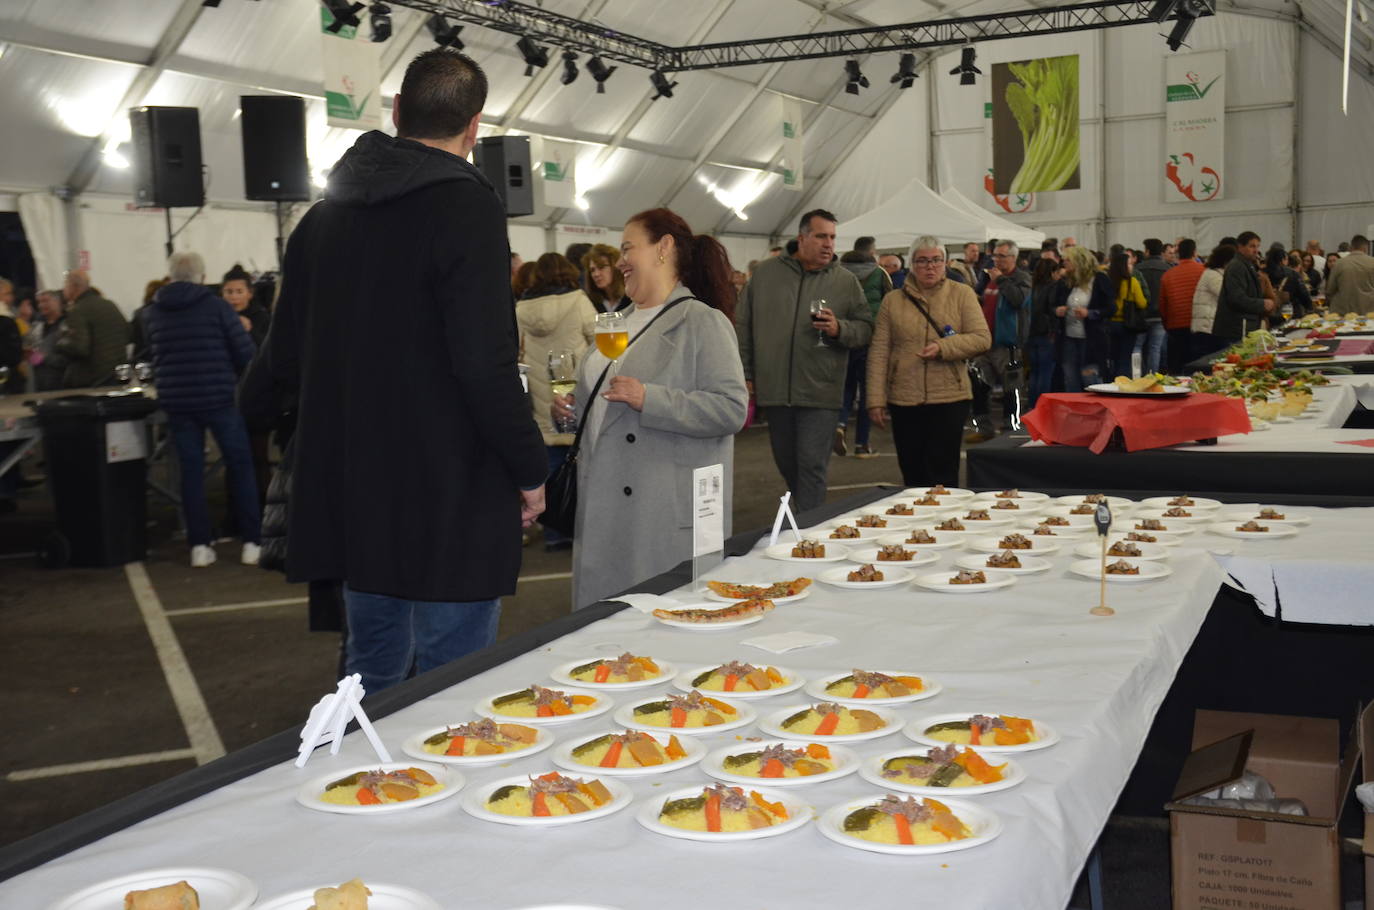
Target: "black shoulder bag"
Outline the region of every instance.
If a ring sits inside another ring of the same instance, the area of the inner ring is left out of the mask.
[[[546,481],[546,509],[539,519],[541,524],[568,537],[573,537],[577,508],[577,479],[580,445],[588,416],[610,368],[609,364],[602,371],[592,388],[588,400],[583,406],[583,411],[573,443],[569,448],[565,460]],[[626,349],[647,332],[657,320],[681,302],[696,298],[680,297],[666,303],[642,330],[629,339]]]
[[[947,337],[953,334],[958,334],[950,327],[942,327],[938,324],[920,299],[911,294],[904,286],[902,292],[926,319],[938,337]],[[985,394],[992,389],[972,359],[965,359],[967,372],[974,395]]]

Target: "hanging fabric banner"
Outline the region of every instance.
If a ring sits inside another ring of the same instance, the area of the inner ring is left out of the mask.
[[[381,45],[361,38],[355,26],[343,25],[334,32],[329,31],[336,23],[329,10],[321,5],[322,62],[327,119],[329,126],[364,130],[378,129],[382,127],[379,53]]]
[[[988,166],[985,171],[982,181],[982,189],[988,196],[984,203],[990,202],[998,211],[1013,214],[1027,213],[1035,210],[1035,193],[1010,194],[997,192],[993,167]],[[993,106],[991,102],[984,102],[984,113],[985,149],[989,163],[994,159],[992,126],[993,120]]]
[[[539,168],[545,205],[554,208],[573,208],[576,200],[576,155],[578,147],[576,143],[544,139]]]
[[[795,191],[804,190],[802,114],[800,102],[789,98],[780,98],[781,107],[780,126],[782,142],[780,165],[784,189]]]
[[[1166,201],[1175,203],[1206,202],[1222,198],[1224,166],[1225,71],[1226,67],[1225,50],[1170,55],[1165,61],[1166,93],[1165,103],[1166,124],[1164,175],[1164,193]]]
[[[1079,58],[1076,54],[993,64],[991,69],[992,161],[995,194],[1014,195],[1080,189]]]

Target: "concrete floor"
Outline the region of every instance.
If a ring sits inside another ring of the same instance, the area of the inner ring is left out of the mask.
[[[150,502],[150,550],[146,562],[123,568],[48,570],[37,568],[29,554],[53,525],[52,507],[44,487],[24,491],[18,512],[0,519],[0,612],[9,633],[0,640],[0,665],[6,669],[6,732],[0,739],[0,804],[7,806],[0,844],[9,843],[139,789],[149,787],[209,759],[302,723],[309,707],[334,685],[338,634],[307,631],[303,587],[286,584],[280,575],[236,564],[237,546],[220,544],[220,562],[205,570],[191,570],[173,509],[158,499]],[[1101,842],[1108,907],[1119,910],[1168,906],[1168,835],[1162,819],[1113,818]],[[500,635],[506,638],[565,614],[570,606],[570,552],[545,553],[537,533],[526,550],[517,594],[504,601]],[[736,444],[734,527],[744,531],[771,523],[783,486],[772,464],[765,428],[742,432]],[[832,458],[830,499],[841,499],[872,485],[901,480],[888,434],[873,430],[878,458]],[[1358,888],[1359,858],[1347,858],[1350,888]],[[153,637],[163,626],[170,631],[156,648]],[[1074,906],[1088,906],[1082,886]]]

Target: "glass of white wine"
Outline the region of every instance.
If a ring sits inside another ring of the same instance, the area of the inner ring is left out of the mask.
[[[548,353],[548,365],[551,391],[555,397],[564,397],[572,394],[576,387],[576,357],[573,351],[566,350],[555,350]],[[565,417],[556,417],[554,421],[556,430],[561,433],[575,432],[577,428],[577,420],[575,416],[570,415]]]
[[[629,341],[628,330],[623,313],[617,311],[597,314],[595,324],[595,339],[599,352],[612,362],[609,375],[614,376],[618,370],[618,360],[627,348]]]

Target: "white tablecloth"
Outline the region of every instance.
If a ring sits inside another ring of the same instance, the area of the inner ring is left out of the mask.
[[[672,788],[707,782],[698,767],[630,782],[637,803],[618,815],[558,829],[532,830],[476,821],[451,800],[410,812],[364,818],[313,812],[292,802],[296,786],[311,777],[370,760],[365,741],[353,734],[337,759],[319,751],[303,771],[285,764],[249,777],[0,884],[0,906],[37,910],[72,890],[126,871],[182,864],[226,866],[254,878],[264,896],[353,878],[400,883],[426,891],[446,907],[516,908],[549,903],[586,903],[622,907],[699,908],[715,894],[741,907],[790,909],[834,902],[844,886],[867,907],[1062,908],[1141,749],[1153,718],[1224,577],[1216,562],[1199,547],[1178,547],[1169,580],[1110,589],[1114,618],[1092,617],[1098,583],[1068,576],[1069,546],[1045,576],[1025,577],[1005,592],[954,597],[907,587],[856,594],[819,585],[807,600],[779,607],[761,623],[734,630],[698,632],[667,628],[646,615],[627,609],[382,720],[377,729],[396,754],[406,736],[426,727],[471,719],[478,699],[541,681],[561,661],[627,648],[688,667],[735,658],[784,665],[808,677],[855,668],[911,669],[945,685],[942,695],[898,710],[904,721],[943,712],[999,712],[1039,718],[1055,727],[1064,739],[1048,749],[1018,756],[1030,779],[1009,791],[974,798],[1003,817],[1003,836],[976,849],[930,857],[896,857],[844,848],[823,838],[813,825],[780,837],[723,848],[650,834],[633,820],[637,806]],[[738,644],[745,638],[789,629],[831,633],[838,644],[775,656]],[[795,577],[800,567],[763,558],[756,554],[728,561],[711,576],[739,581]],[[796,790],[817,810],[882,791],[853,776]],[[546,754],[468,773],[468,787],[484,787],[500,776],[550,769]],[[913,745],[900,734],[854,747],[863,755]],[[597,718],[555,729],[560,740],[610,726]],[[762,712],[805,700],[795,694],[753,702]],[[711,748],[738,740],[729,733],[705,738]],[[930,569],[949,569],[963,550],[955,550]]]
[[[1260,534],[1251,542],[1208,536],[1209,546],[1232,550],[1231,554],[1215,556],[1222,567],[1254,597],[1260,610],[1270,617],[1276,616],[1281,603],[1282,619],[1292,622],[1355,625],[1374,625],[1374,548],[1370,534],[1374,526],[1374,508],[1337,509],[1285,506],[1280,511],[1313,515],[1313,525],[1301,528],[1296,538],[1266,539]],[[1225,511],[1240,510],[1245,506],[1233,506]]]

